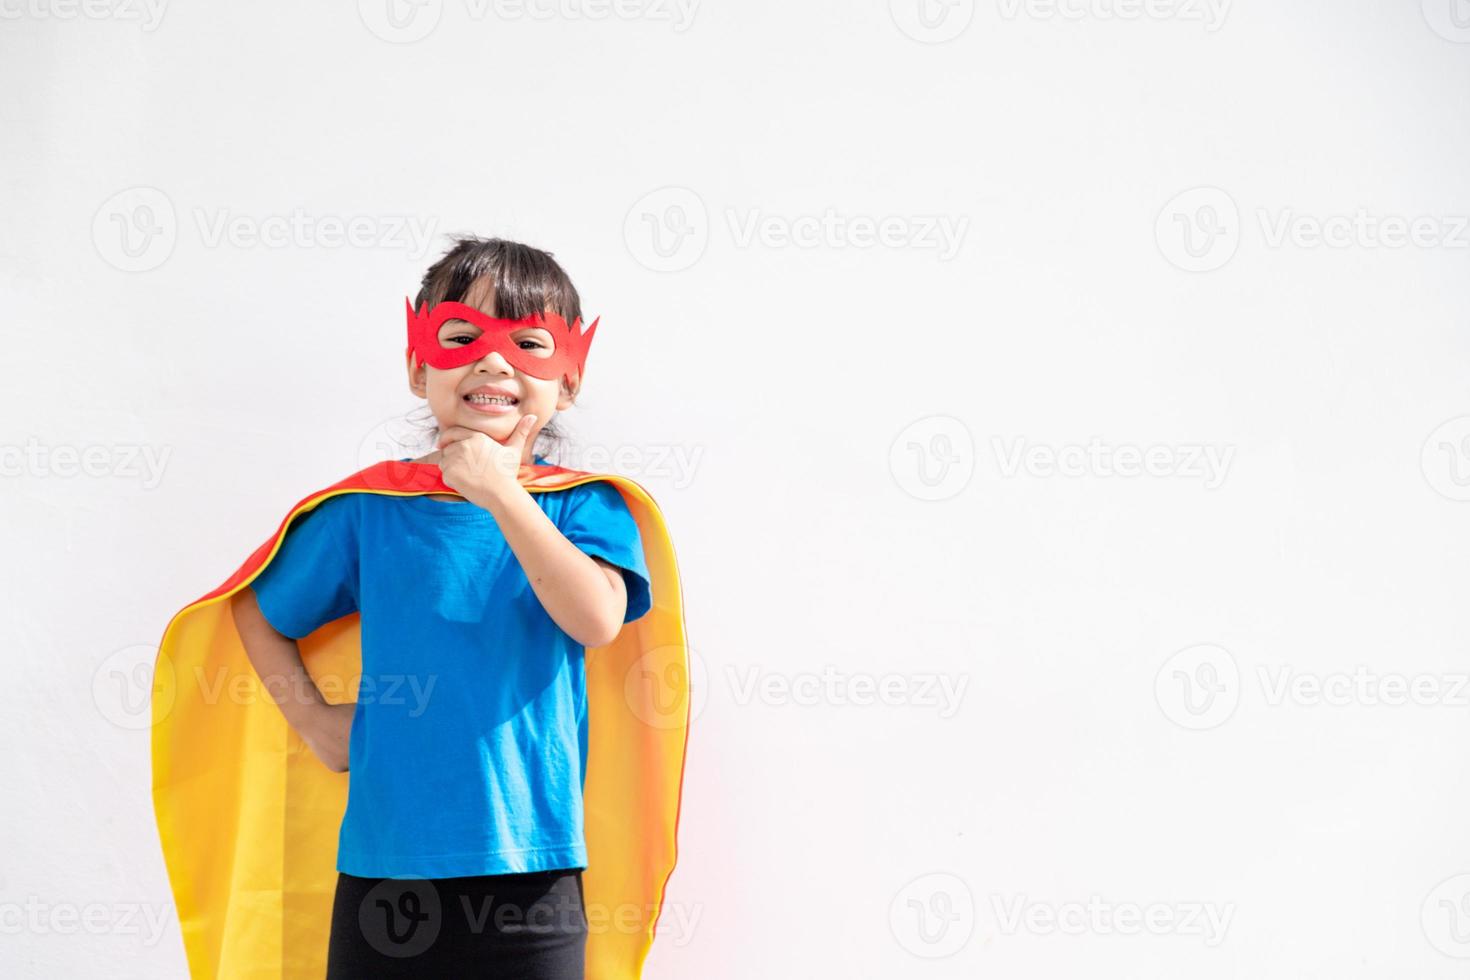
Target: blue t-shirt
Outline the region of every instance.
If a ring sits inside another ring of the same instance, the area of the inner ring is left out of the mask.
[[[451,877],[587,867],[582,805],[588,740],[584,648],[561,630],[541,605],[490,512],[471,502],[353,492],[330,497],[292,523],[273,561],[252,583],[264,618],[278,631],[297,640],[333,620],[360,611],[362,674],[350,735],[348,798],[339,836],[337,870],[362,877]],[[564,535],[582,550],[622,568],[628,596],[625,623],[644,615],[652,603],[639,529],[616,487],[598,480],[566,490],[531,495]]]

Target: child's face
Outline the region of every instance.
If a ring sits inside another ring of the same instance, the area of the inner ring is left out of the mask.
[[[418,397],[426,399],[441,431],[456,425],[478,430],[503,443],[525,415],[536,415],[536,421],[526,441],[523,462],[530,464],[536,435],[555,413],[570,407],[576,394],[559,379],[543,380],[515,369],[500,353],[492,351],[480,359],[455,368],[441,370],[418,362],[410,355],[408,362],[410,390]],[[528,326],[511,335],[517,345],[530,353],[552,354],[552,336],[545,330]],[[478,327],[463,321],[449,320],[440,327],[439,340],[441,344],[467,343],[481,333]],[[463,299],[465,304],[487,312],[493,312],[493,284],[477,279]],[[509,405],[500,400],[470,399],[470,393],[486,386],[513,400]],[[470,339],[455,341],[456,336]]]

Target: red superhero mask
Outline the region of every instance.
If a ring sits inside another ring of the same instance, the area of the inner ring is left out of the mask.
[[[463,366],[483,357],[491,351],[499,352],[518,371],[545,380],[565,378],[569,386],[575,385],[583,372],[587,353],[597,325],[597,319],[583,332],[580,317],[569,327],[561,316],[555,313],[539,313],[514,320],[493,317],[476,308],[457,302],[442,302],[431,308],[426,304],[416,312],[406,298],[408,351],[416,355],[420,363],[442,370]],[[519,343],[535,339],[544,342],[544,337],[528,335],[513,339],[513,332],[535,327],[550,334],[553,346],[549,354],[544,348],[522,348]],[[455,338],[472,336],[469,331],[447,330],[441,343],[441,327],[449,320],[459,320],[478,328],[480,334],[468,343],[457,342]]]

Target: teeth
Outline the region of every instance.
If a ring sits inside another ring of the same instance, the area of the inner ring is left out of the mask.
[[[478,394],[471,394],[466,398],[473,403],[486,404],[495,404],[510,405],[515,404],[515,399],[508,396],[494,396]]]

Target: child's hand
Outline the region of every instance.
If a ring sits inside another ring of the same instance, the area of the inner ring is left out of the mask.
[[[323,703],[314,708],[299,732],[303,740],[323,764],[332,772],[348,772],[350,733],[356,706],[355,701],[338,704]]]
[[[521,419],[503,444],[483,432],[462,426],[453,426],[442,432],[437,443],[440,453],[439,465],[444,483],[471,501],[479,503],[519,487],[517,476],[521,466],[526,442],[535,425],[536,415],[527,415]]]

